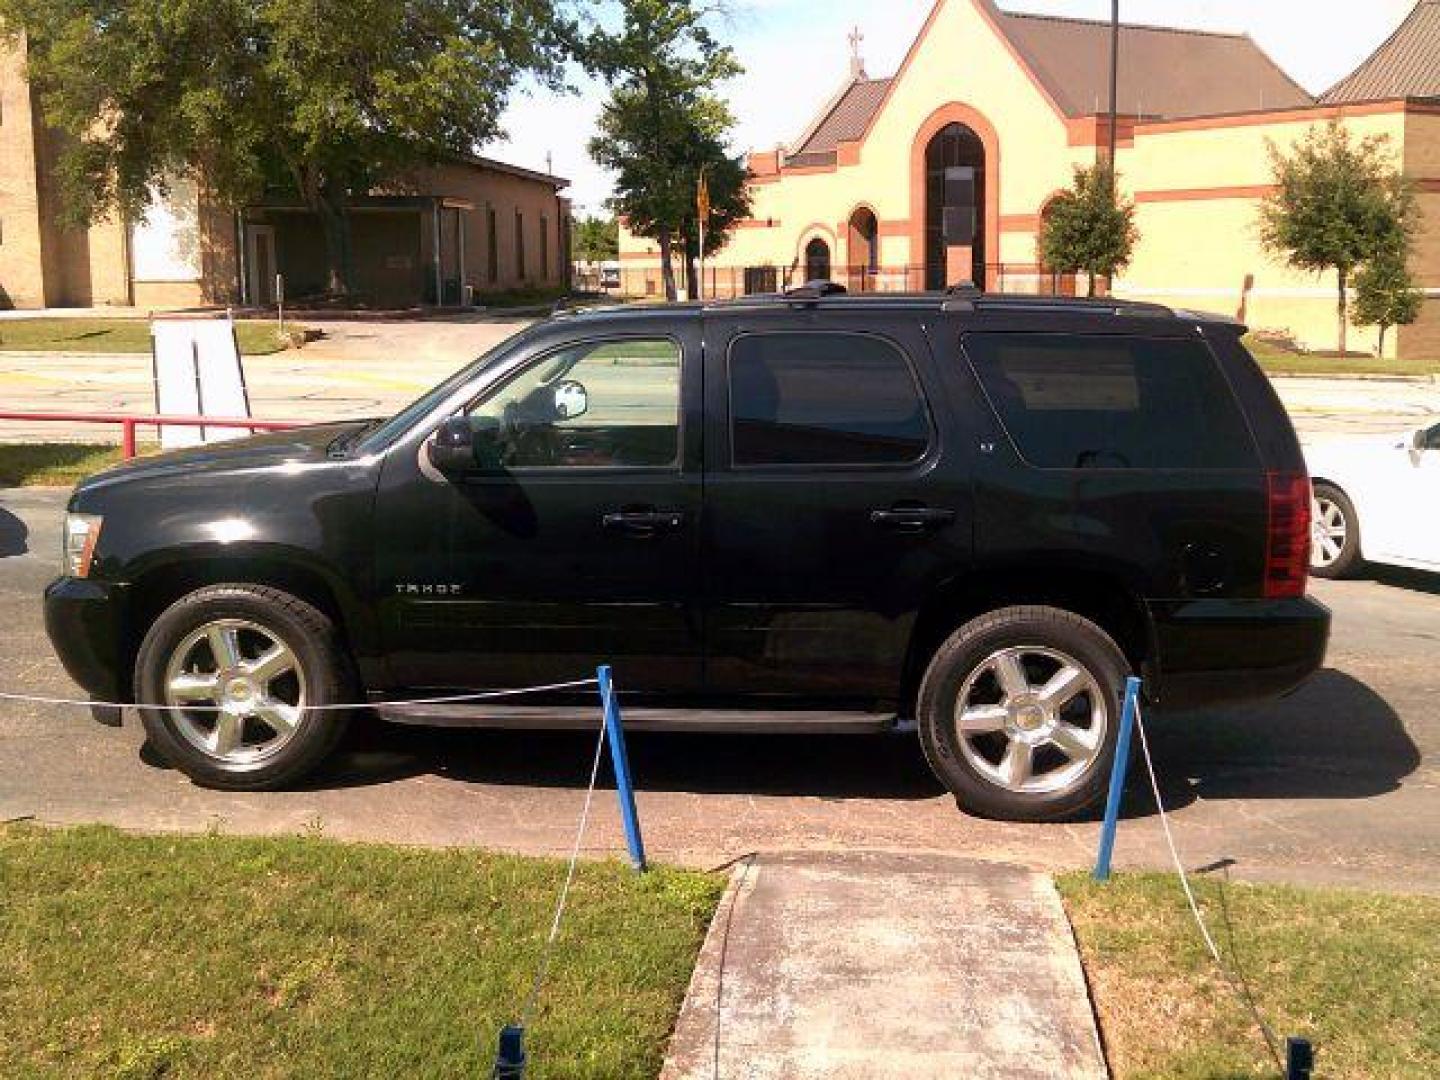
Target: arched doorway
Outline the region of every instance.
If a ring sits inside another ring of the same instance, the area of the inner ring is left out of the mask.
[[[856,209],[850,217],[847,240],[847,264],[849,280],[848,285],[851,292],[873,291],[879,267],[878,222],[873,211],[863,206]]]
[[[808,242],[805,249],[805,282],[828,281],[831,277],[831,254],[829,245],[821,237],[815,237]]]
[[[980,136],[966,124],[952,121],[939,130],[928,142],[925,154],[925,288],[937,291],[960,282],[955,278],[967,268],[953,266],[952,248],[970,246],[969,280],[982,285],[986,279],[986,165],[984,144]],[[966,246],[961,231],[970,233],[970,243]]]

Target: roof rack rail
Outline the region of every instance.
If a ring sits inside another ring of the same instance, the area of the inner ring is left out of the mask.
[[[790,300],[796,300],[819,299],[827,296],[846,295],[849,290],[843,285],[826,279],[819,279],[806,282],[800,286],[786,290],[783,294],[784,298]]]
[[[1106,314],[1137,317],[1173,317],[1175,313],[1171,308],[1151,302],[1109,298],[1084,298],[1028,296],[1018,294],[996,295],[955,293],[952,289],[952,295],[942,303],[942,311],[949,313],[964,313],[989,310],[994,311],[1060,312]]]

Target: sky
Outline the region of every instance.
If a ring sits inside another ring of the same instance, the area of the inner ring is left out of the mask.
[[[870,76],[894,74],[934,2],[931,0],[734,0],[713,26],[719,38],[734,47],[746,73],[719,88],[738,119],[733,148],[737,152],[792,142],[845,80],[849,62],[849,33],[857,27],[863,35],[862,53]],[[1349,72],[1386,38],[1414,6],[1410,0],[1214,0],[1121,0],[1121,21],[1247,33],[1303,86],[1318,94]],[[586,148],[606,93],[602,84],[576,77],[574,95],[527,92],[516,95],[504,118],[506,139],[484,148],[485,155],[525,167],[545,169],[548,155],[555,173],[569,179],[577,215],[601,213],[612,186],[609,176],[589,160]],[[1110,0],[999,0],[1004,9],[1108,20]]]

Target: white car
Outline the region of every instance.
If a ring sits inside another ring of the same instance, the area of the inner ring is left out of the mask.
[[[1317,577],[1338,578],[1354,571],[1365,561],[1440,572],[1440,423],[1395,436],[1333,438],[1305,446],[1305,454],[1314,487],[1311,571]]]

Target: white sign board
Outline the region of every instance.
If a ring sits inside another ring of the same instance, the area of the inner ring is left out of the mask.
[[[234,328],[230,320],[161,319],[151,323],[156,403],[157,414],[174,416],[250,417],[249,404]],[[185,426],[164,426],[161,430],[161,445],[166,450],[249,436],[248,428]]]

